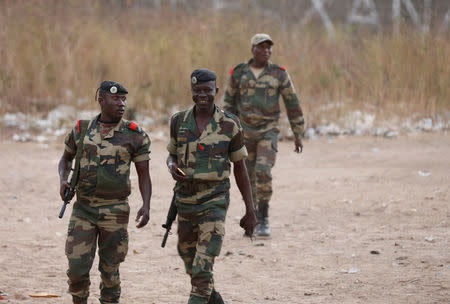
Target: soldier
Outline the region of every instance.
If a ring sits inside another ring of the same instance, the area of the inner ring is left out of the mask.
[[[224,235],[224,223],[229,202],[230,174],[230,161],[233,162],[233,169],[237,185],[244,199],[246,211],[240,222],[240,226],[244,228],[246,234],[251,235],[256,222],[256,218],[253,207],[250,184],[244,160],[247,155],[247,151],[244,144],[242,131],[239,121],[236,116],[222,111],[213,103],[218,90],[216,83],[216,73],[206,69],[197,69],[191,73],[191,88],[192,98],[195,104],[191,109],[176,113],[171,119],[170,128],[170,141],[167,148],[169,152],[167,164],[173,179],[177,181],[174,189],[175,203],[178,210],[178,252],[185,265],[186,272],[190,275],[192,287],[188,304],[219,304],[224,303],[220,295],[214,288],[212,271],[215,257],[219,255]]]
[[[251,40],[251,49],[253,57],[250,61],[238,65],[230,71],[231,75],[224,99],[224,110],[238,116],[241,121],[244,132],[245,142],[248,152],[246,163],[252,187],[252,191],[257,210],[257,225],[254,232],[258,236],[270,236],[268,217],[269,202],[272,195],[272,181],[271,170],[275,163],[279,130],[278,123],[280,115],[279,94],[283,97],[288,117],[295,139],[295,150],[298,154],[303,148],[301,138],[303,134],[304,120],[301,108],[290,77],[285,68],[269,61],[272,51],[273,42],[270,36],[266,34],[255,34]]]
[[[135,163],[143,204],[137,214],[136,220],[138,229],[148,224],[151,192],[151,181],[149,173],[149,154],[150,140],[148,136],[137,124],[122,119],[125,110],[127,90],[119,83],[111,81],[103,81],[98,89],[99,93],[98,101],[102,112],[89,122],[83,138],[82,121],[78,121],[77,125],[65,138],[65,150],[59,163],[60,187],[60,194],[62,198],[69,185],[67,178],[78,147],[82,148],[78,183],[76,187],[76,198],[69,224],[65,250],[69,265],[67,272],[69,291],[73,298],[73,303],[87,303],[90,283],[89,274],[95,255],[97,239],[98,240],[99,270],[101,274],[100,295],[100,303],[119,303],[121,291],[119,272],[119,264],[124,261],[128,248],[128,234],[127,229],[130,210],[128,199],[131,189],[129,177],[131,162]]]

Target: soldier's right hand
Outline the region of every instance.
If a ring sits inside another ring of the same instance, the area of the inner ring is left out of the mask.
[[[60,186],[60,195],[62,200],[64,201],[64,196],[66,189],[70,188],[70,184],[66,181],[61,181]]]
[[[246,214],[241,218],[240,222],[240,226],[245,230],[245,234],[248,236],[252,236],[253,234],[254,228],[256,225],[256,217],[254,213],[255,212],[248,213],[250,212],[246,212]]]
[[[176,163],[171,163],[169,166],[169,171],[171,174],[173,179],[180,182],[184,182],[188,180],[188,178],[184,175],[182,175],[182,174]]]

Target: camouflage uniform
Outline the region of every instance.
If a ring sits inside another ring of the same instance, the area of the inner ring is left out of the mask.
[[[213,289],[213,276],[212,272],[214,259],[220,252],[225,231],[224,226],[227,209],[229,204],[230,172],[230,161],[235,162],[241,160],[248,155],[244,144],[242,130],[238,120],[234,115],[224,112],[216,106],[213,117],[202,133],[198,135],[193,106],[190,110],[177,113],[171,118],[171,130],[170,141],[167,148],[170,154],[177,156],[178,167],[184,171],[189,179],[189,182],[177,182],[174,189],[176,204],[178,211],[178,251],[185,264],[186,271],[191,277],[192,289],[188,304],[206,304]],[[176,130],[177,123],[180,127]]]
[[[136,162],[149,160],[149,154],[150,140],[146,133],[135,124],[122,120],[103,137],[97,115],[89,124],[83,143],[83,152],[80,164],[79,180],[76,189],[77,199],[74,205],[69,225],[65,251],[69,262],[68,274],[69,291],[76,300],[83,300],[89,296],[89,287],[90,283],[89,274],[95,255],[97,239],[98,237],[99,255],[100,260],[98,268],[101,273],[100,296],[100,303],[119,303],[120,291],[119,264],[124,261],[128,248],[128,234],[127,229],[130,209],[127,198],[130,194],[131,188],[129,176],[131,161]],[[77,126],[68,135],[65,140],[65,150],[75,155],[80,134]]]
[[[259,213],[262,207],[267,214],[268,203],[272,195],[272,181],[271,170],[275,163],[279,130],[278,125],[280,113],[279,95],[283,97],[290,125],[296,138],[300,138],[303,134],[304,120],[300,104],[289,75],[283,67],[269,62],[256,80],[249,66],[253,59],[246,63],[240,64],[230,71],[231,75],[224,99],[225,104],[224,110],[237,115],[241,121],[244,132],[246,146],[249,154],[246,160],[246,164],[252,186],[253,197]]]

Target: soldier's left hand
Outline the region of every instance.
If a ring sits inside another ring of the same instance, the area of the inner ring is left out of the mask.
[[[296,138],[295,141],[295,148],[294,152],[298,153],[302,153],[303,147],[303,146],[302,142],[300,138]]]
[[[142,206],[137,213],[137,215],[135,221],[138,222],[136,225],[137,228],[141,228],[145,226],[148,222],[149,221],[150,213],[149,208]]]

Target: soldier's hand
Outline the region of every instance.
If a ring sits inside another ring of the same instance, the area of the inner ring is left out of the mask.
[[[252,237],[254,228],[256,225],[256,217],[254,212],[246,212],[246,214],[241,218],[240,222],[240,226],[245,230],[245,234]]]
[[[171,174],[174,180],[181,182],[187,181],[189,179],[184,175],[184,172],[179,169],[177,164],[175,163],[170,163],[169,167],[169,171]]]
[[[66,189],[70,188],[70,184],[66,181],[61,181],[60,186],[60,196],[63,201],[65,200],[64,196]],[[72,195],[73,197],[73,194]]]
[[[137,213],[137,215],[135,221],[137,222],[136,226],[137,228],[141,228],[145,226],[148,222],[149,221],[150,213],[149,207],[142,206]]]
[[[303,147],[303,146],[302,142],[300,138],[296,138],[295,141],[295,148],[294,152],[298,153],[302,153]]]

